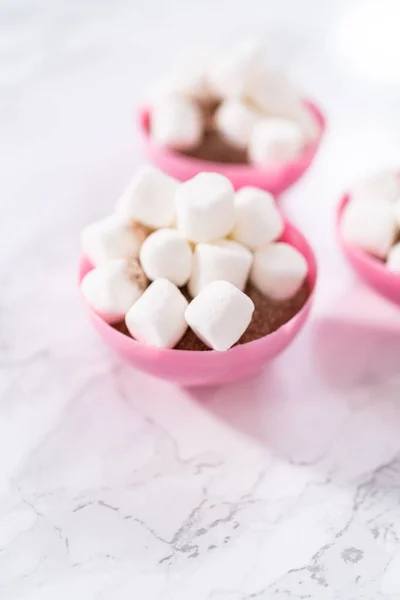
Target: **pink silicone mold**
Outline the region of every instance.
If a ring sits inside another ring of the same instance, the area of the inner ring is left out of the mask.
[[[400,275],[392,272],[388,270],[383,262],[359,248],[353,246],[345,241],[342,236],[341,227],[341,218],[346,205],[349,201],[349,195],[345,194],[341,199],[338,207],[336,223],[337,229],[337,234],[341,248],[347,260],[361,279],[380,294],[395,303],[400,305]]]
[[[249,343],[236,346],[225,352],[207,351],[189,351],[169,349],[159,349],[141,344],[116,330],[100,318],[85,302],[88,313],[95,327],[106,343],[136,368],[157,377],[169,380],[183,386],[193,386],[218,384],[245,377],[259,370],[269,361],[281,353],[291,342],[301,329],[309,314],[312,305],[317,273],[316,263],[313,251],[304,237],[291,225],[287,223],[281,239],[297,248],[306,258],[309,268],[308,279],[311,289],[310,297],[302,308],[293,318],[274,333]],[[81,258],[79,282],[92,267],[86,258]]]
[[[321,127],[318,139],[306,148],[302,155],[297,159],[279,167],[275,166],[260,168],[248,165],[228,164],[206,161],[184,156],[174,151],[156,144],[151,138],[149,133],[150,109],[145,107],[139,110],[138,118],[139,128],[148,160],[165,172],[181,181],[186,181],[200,172],[208,171],[217,172],[229,178],[235,189],[250,185],[270,191],[273,195],[278,195],[289,187],[303,175],[310,165],[316,153],[325,130],[326,124],[325,118],[317,106],[309,101],[304,102],[309,109],[316,117]]]

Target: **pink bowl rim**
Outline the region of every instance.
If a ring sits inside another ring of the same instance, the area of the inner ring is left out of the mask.
[[[396,285],[400,285],[400,275],[392,272],[388,270],[384,263],[377,258],[363,250],[345,241],[342,235],[341,226],[341,221],[344,210],[350,199],[350,193],[346,192],[341,198],[338,204],[336,218],[336,231],[342,250],[346,256],[359,264],[363,266],[380,277],[384,277],[387,282],[390,282]]]
[[[315,296],[315,292],[318,280],[318,267],[315,254],[311,246],[306,238],[296,227],[286,220],[284,220],[284,231],[279,241],[284,238],[287,232],[294,232],[301,240],[302,244],[307,250],[308,258],[306,257],[309,266],[307,278],[310,286],[310,293],[306,301],[299,311],[288,321],[275,331],[267,335],[247,343],[234,346],[222,354],[229,353],[243,351],[243,348],[262,344],[264,340],[269,339],[280,334],[282,329],[288,327],[293,321],[298,319],[305,313],[307,314],[311,307]],[[162,355],[166,356],[169,355],[182,356],[186,354],[202,356],[205,351],[158,348],[151,346],[147,346],[122,333],[110,325],[95,312],[88,304],[84,298],[80,289],[82,300],[91,317],[100,328],[106,328],[110,335],[121,342],[123,348],[130,348],[133,346],[140,347],[145,352],[149,350],[156,351],[158,356]],[[84,275],[82,274],[85,264],[89,263],[88,259],[83,254],[80,260],[78,281],[79,287]],[[222,353],[209,349],[206,354],[220,354]]]
[[[233,177],[242,176],[250,179],[256,174],[264,173],[268,175],[268,164],[265,169],[250,165],[238,163],[224,163],[213,161],[208,161],[186,156],[178,152],[157,144],[153,141],[149,132],[149,122],[151,110],[149,106],[145,105],[138,108],[137,115],[137,120],[140,133],[147,146],[155,150],[167,159],[181,160],[181,164],[189,167],[194,170],[200,171],[204,170],[205,165],[209,171],[212,165],[215,165],[216,171],[223,173],[228,177]],[[307,157],[313,157],[321,142],[325,132],[327,122],[326,117],[316,103],[306,98],[303,102],[314,115],[320,125],[320,131],[316,140],[312,143],[306,146],[302,154],[293,160],[273,168],[278,172],[283,171],[291,167],[295,167]]]

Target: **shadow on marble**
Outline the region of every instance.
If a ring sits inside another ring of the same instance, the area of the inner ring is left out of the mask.
[[[220,418],[241,431],[242,433],[263,442],[264,436],[261,415],[265,411],[266,405],[271,399],[280,396],[280,384],[272,365],[267,365],[262,371],[241,380],[221,385],[202,387],[191,387],[185,388],[186,394],[195,401],[201,403],[202,407],[208,410]]]
[[[311,467],[324,479],[351,483],[392,460],[400,451],[400,314],[377,298],[352,293],[347,302],[343,298],[315,317],[286,352],[253,377],[218,387],[184,389],[137,373],[133,382],[131,369],[121,367],[115,375],[118,390],[129,406],[149,418],[147,423],[175,433],[179,444],[183,439],[190,454],[200,445],[207,454],[211,447],[223,453],[232,433],[244,442],[294,465]],[[341,307],[352,303],[354,308],[342,312]]]
[[[385,382],[400,374],[400,331],[392,331],[381,329],[373,325],[341,322],[333,318],[328,318],[315,324],[314,333],[315,338],[313,347],[315,366],[328,385],[337,390],[351,390],[358,386],[372,387],[381,385],[385,387]]]
[[[351,315],[322,317],[315,320],[308,334],[308,354],[302,349],[287,355],[267,366],[263,372],[250,379],[218,388],[188,390],[187,393],[213,415],[266,449],[292,464],[313,466],[325,477],[344,483],[351,483],[382,465],[388,463],[400,454],[400,327],[400,317],[396,313],[394,321],[380,320],[375,312],[373,319],[363,319],[359,309],[358,319],[352,319]],[[293,360],[297,361],[288,373]],[[386,306],[380,308],[385,314]]]

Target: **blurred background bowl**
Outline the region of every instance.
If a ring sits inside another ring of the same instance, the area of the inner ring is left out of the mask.
[[[343,212],[349,200],[349,194],[345,194],[341,199],[338,206],[336,222],[337,236],[342,250],[347,260],[353,269],[363,281],[381,295],[395,303],[400,305],[400,275],[389,271],[383,262],[361,249],[350,244],[343,239],[341,228],[341,220]]]
[[[314,143],[310,144],[298,158],[283,165],[277,166],[267,166],[263,168],[245,164],[229,164],[202,160],[186,156],[168,148],[156,144],[152,139],[150,133],[150,123],[151,113],[149,108],[145,107],[139,109],[138,116],[138,122],[146,156],[150,162],[165,172],[181,181],[185,181],[193,177],[200,172],[206,171],[217,172],[229,178],[235,189],[251,185],[267,190],[276,196],[286,190],[304,174],[312,162],[322,139],[326,125],[326,120],[319,108],[311,102],[307,101],[306,104],[308,108],[315,116],[320,126],[320,133],[318,138]]]

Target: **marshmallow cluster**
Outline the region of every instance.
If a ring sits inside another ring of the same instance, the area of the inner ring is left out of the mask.
[[[400,233],[400,176],[393,172],[381,172],[354,185],[350,192],[349,200],[343,212],[341,223],[342,236],[345,241],[386,262],[388,269],[400,273],[400,254],[399,245],[396,241]]]
[[[117,203],[116,213],[85,228],[81,237],[83,251],[94,267],[82,280],[81,290],[89,305],[108,323],[114,324],[124,319],[130,334],[139,342],[161,348],[174,348],[189,326],[202,341],[212,349],[223,351],[235,344],[247,329],[254,310],[254,304],[244,291],[249,281],[272,300],[281,301],[296,294],[307,274],[307,262],[295,248],[278,241],[284,229],[284,223],[273,198],[269,193],[253,187],[246,187],[235,193],[229,180],[217,173],[201,173],[185,183],[180,183],[152,167],[143,167],[137,173]]]
[[[213,129],[232,146],[247,151],[248,161],[260,166],[272,164],[280,165],[294,159],[319,136],[320,126],[314,114],[308,109],[295,86],[281,73],[266,66],[262,50],[258,44],[252,41],[246,41],[224,51],[201,59],[186,60],[186,64],[175,70],[169,78],[159,85],[151,100],[151,116],[150,131],[153,138],[157,143],[179,151],[193,149],[200,145],[206,130]],[[211,124],[203,107],[217,105]]]

